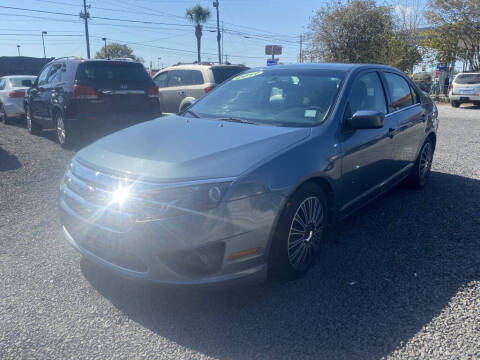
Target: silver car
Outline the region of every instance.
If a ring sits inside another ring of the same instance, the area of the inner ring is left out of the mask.
[[[480,105],[480,73],[459,73],[454,79],[450,86],[449,93],[449,97],[452,107],[459,107],[463,103],[471,103],[475,105]]]
[[[0,120],[5,123],[8,123],[9,118],[17,117],[21,117],[25,115],[24,106],[24,99],[26,90],[34,83],[36,76],[30,75],[18,75],[14,76],[5,76],[0,78]]]
[[[437,109],[429,97],[399,70],[382,65],[298,64],[255,69],[234,77],[178,115],[168,116],[133,126],[104,138],[78,152],[67,170],[61,185],[59,202],[65,238],[87,258],[128,277],[163,283],[184,284],[200,284],[243,278],[264,278],[267,273],[287,279],[299,278],[311,267],[325,240],[326,228],[400,182],[417,189],[425,186],[429,177],[436,141]]]
[[[225,65],[203,64],[181,64],[169,67],[163,69],[153,76],[153,80],[159,88],[159,95],[161,111],[165,115],[177,113],[184,110],[196,100],[201,98],[227,79],[235,75],[248,69],[248,68],[242,65]]]

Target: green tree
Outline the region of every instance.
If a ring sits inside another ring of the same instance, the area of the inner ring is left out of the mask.
[[[310,31],[308,35],[309,45],[307,53],[312,61],[317,61],[351,63],[375,63],[388,64],[399,68],[404,71],[412,71],[414,65],[421,61],[421,54],[418,46],[410,32],[402,25],[404,21],[399,21],[391,6],[379,5],[373,0],[348,0],[345,2],[339,1],[333,4],[326,4],[314,15],[309,26]]]
[[[96,53],[95,58],[99,59],[126,58],[130,58],[136,61],[143,62],[144,60],[140,57],[135,56],[132,49],[126,45],[118,43],[111,43],[106,46],[102,47],[101,50]]]
[[[195,35],[197,40],[197,44],[198,62],[199,64],[201,61],[201,40],[202,34],[203,24],[207,22],[211,15],[210,10],[206,8],[201,7],[200,5],[197,5],[187,10],[185,15],[187,19],[195,25]]]
[[[461,60],[471,70],[480,70],[480,0],[430,0],[425,15],[426,18],[432,26],[431,30],[427,31],[424,46],[436,52],[436,59],[441,62],[448,62],[453,63],[457,60]]]

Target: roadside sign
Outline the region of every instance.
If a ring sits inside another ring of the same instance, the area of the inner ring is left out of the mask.
[[[266,45],[265,48],[265,55],[281,55],[282,53],[282,46],[280,45]]]
[[[267,59],[267,66],[277,65],[278,64],[278,60],[280,59],[277,58],[275,59]]]

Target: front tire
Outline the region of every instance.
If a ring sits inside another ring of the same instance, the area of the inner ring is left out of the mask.
[[[460,102],[455,100],[452,100],[451,102],[451,106],[455,108],[458,108],[460,106]]]
[[[328,223],[328,208],[325,195],[321,187],[313,183],[308,183],[300,188],[289,200],[280,219],[274,236],[269,259],[269,273],[275,277],[286,280],[292,280],[302,277],[312,266],[317,255],[324,242],[326,227]]]
[[[426,184],[428,180],[430,175],[434,152],[434,144],[432,140],[428,139],[424,144],[421,149],[411,174],[409,176],[405,181],[406,186],[413,189],[419,189],[423,188]]]

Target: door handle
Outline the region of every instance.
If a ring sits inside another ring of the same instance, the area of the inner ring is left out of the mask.
[[[388,131],[388,135],[391,139],[392,138],[394,137],[396,133],[396,129],[392,128],[389,128]]]
[[[178,94],[181,95],[185,95],[185,91],[178,91]]]

